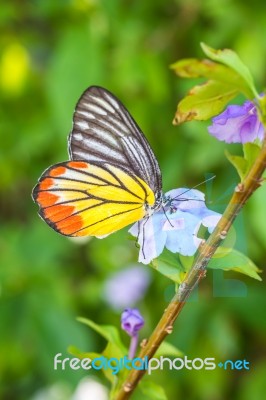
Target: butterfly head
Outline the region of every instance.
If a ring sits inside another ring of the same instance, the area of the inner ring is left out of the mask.
[[[164,204],[164,196],[162,192],[161,191],[155,193],[155,201],[153,205],[150,205],[147,201],[145,204],[145,216],[148,217],[152,215],[155,212],[160,210]]]

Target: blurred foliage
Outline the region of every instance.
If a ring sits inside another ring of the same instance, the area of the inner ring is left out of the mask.
[[[36,208],[31,199],[31,191],[42,171],[50,165],[67,159],[67,137],[75,104],[81,93],[91,84],[102,85],[115,93],[128,108],[144,131],[159,161],[163,175],[164,190],[196,184],[213,172],[218,177],[205,188],[210,207],[219,212],[223,210],[239,178],[224,155],[225,145],[208,135],[205,122],[191,122],[178,127],[172,126],[176,105],[192,84],[177,78],[169,68],[170,64],[184,57],[204,57],[198,42],[204,42],[215,48],[232,47],[253,72],[257,86],[262,89],[265,84],[266,43],[265,39],[266,5],[263,0],[254,0],[250,3],[237,0],[177,0],[145,2],[128,0],[45,0],[13,0],[0,3],[0,126],[1,142],[0,159],[1,223],[0,254],[1,260],[0,285],[0,397],[5,400],[37,399],[38,392],[59,382],[73,390],[85,372],[53,370],[53,356],[60,351],[67,356],[68,344],[84,350],[101,352],[104,345],[94,333],[75,319],[78,315],[92,319],[101,324],[119,324],[119,316],[102,299],[102,287],[108,276],[136,260],[137,252],[133,242],[127,240],[126,229],[103,240],[93,239],[85,243],[77,243],[55,233],[38,217]],[[265,284],[233,273],[210,271],[208,276],[180,316],[170,341],[190,357],[215,357],[219,359],[247,359],[251,366],[250,371],[190,371],[186,370],[154,372],[154,379],[165,387],[169,398],[185,398],[189,400],[207,400],[264,398],[266,362]],[[236,222],[236,248],[246,254],[263,270],[265,262],[266,239],[265,230],[265,186],[256,193]],[[139,305],[146,320],[144,336],[148,336],[174,291],[174,285],[153,270],[153,281],[144,301]],[[229,151],[236,155],[240,147],[232,144]]]

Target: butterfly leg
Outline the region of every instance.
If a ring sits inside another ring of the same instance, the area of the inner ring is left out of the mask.
[[[142,226],[142,233],[143,237],[142,250],[143,257],[144,259],[146,258],[145,255],[144,247],[145,245],[145,226],[148,221],[150,217],[151,216],[148,216]]]
[[[139,243],[140,231],[140,222],[139,221],[137,222],[138,226],[138,233],[135,241],[135,245],[138,249],[139,248],[138,241]]]
[[[163,205],[162,207],[163,211],[165,216],[171,227],[174,227],[171,223],[166,213],[166,211]]]

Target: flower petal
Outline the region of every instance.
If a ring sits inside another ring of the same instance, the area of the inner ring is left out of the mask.
[[[195,252],[203,239],[196,237],[201,223],[211,229],[220,218],[220,214],[210,210],[205,205],[203,192],[193,189],[180,188],[169,191],[165,194],[166,202],[165,206],[160,210],[133,225],[129,232],[138,238],[138,242],[140,246],[139,261],[145,264],[150,263],[152,259],[157,258],[162,252],[165,247],[173,253],[179,253],[186,256],[192,256]]]
[[[261,123],[254,103],[250,101],[246,101],[243,105],[229,105],[224,112],[212,119],[212,125],[208,127],[208,131],[219,140],[229,143],[241,143],[254,142],[257,138],[262,141],[264,134],[264,129],[262,123]]]

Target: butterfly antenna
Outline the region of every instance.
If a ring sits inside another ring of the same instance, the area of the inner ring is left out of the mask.
[[[170,200],[174,200],[186,193],[202,185],[203,184],[212,180],[217,177],[215,176],[217,175],[213,175],[213,176],[199,183],[191,188],[188,189],[183,192],[177,196]],[[205,201],[203,200],[197,200],[200,201]],[[187,199],[185,200],[189,200],[191,199]]]

